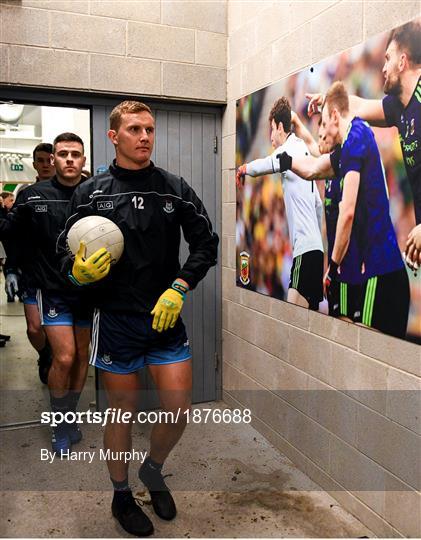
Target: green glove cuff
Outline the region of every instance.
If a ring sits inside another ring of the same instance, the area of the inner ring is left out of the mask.
[[[187,287],[183,284],[177,280],[176,280],[172,283],[171,288],[176,291],[182,296],[184,302],[186,294],[188,291],[188,287]]]
[[[87,284],[83,283],[82,283],[77,280],[73,275],[73,274],[69,272],[68,275],[69,280],[75,285],[79,286],[83,286]]]

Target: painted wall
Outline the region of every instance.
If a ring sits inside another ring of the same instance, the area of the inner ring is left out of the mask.
[[[255,427],[298,466],[380,536],[417,536],[421,535],[420,516],[421,500],[415,470],[419,470],[421,363],[421,347],[285,303],[236,287],[235,231],[235,102],[238,98],[264,87],[336,53],[363,42],[370,36],[392,28],[420,14],[420,3],[416,1],[351,1],[239,2],[228,0],[228,102],[223,124],[223,333],[224,399],[233,405],[251,408]]]

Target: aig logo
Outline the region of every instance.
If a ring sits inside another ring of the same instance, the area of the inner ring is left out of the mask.
[[[42,212],[47,212],[47,205],[35,205],[35,212],[39,213]]]
[[[97,210],[100,211],[110,210],[113,209],[113,201],[98,201],[97,204]]]

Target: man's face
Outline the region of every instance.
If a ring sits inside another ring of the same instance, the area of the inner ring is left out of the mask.
[[[84,155],[82,146],[79,142],[73,141],[64,141],[56,143],[53,157],[57,175],[62,179],[69,183],[77,182],[80,179],[81,173],[86,161],[86,157]]]
[[[37,173],[38,178],[40,181],[50,179],[55,173],[55,168],[52,164],[51,160],[51,156],[48,152],[40,151],[36,151],[35,154],[35,159],[33,162],[33,166]]]
[[[280,124],[276,125],[276,123],[274,119],[272,119],[271,122],[271,143],[273,148],[278,148],[281,144],[280,130],[279,129]]]
[[[323,154],[328,153],[331,151],[331,147],[328,143],[326,134],[326,130],[322,122],[322,118],[320,118],[319,122],[318,141],[318,145],[320,154]]]
[[[329,116],[328,107],[327,105],[323,107],[322,114],[321,122],[319,130],[323,135],[323,144],[329,149],[333,148],[338,143],[342,142],[340,137],[339,128],[339,114],[337,109],[333,108]]]
[[[3,203],[5,208],[8,210],[10,210],[12,207],[14,203],[14,196],[12,195],[3,200]]]
[[[392,41],[387,48],[385,55],[385,62],[382,70],[385,80],[383,89],[385,93],[399,96],[401,93],[401,73],[404,68],[405,63],[404,59],[405,55],[400,52],[395,41]]]
[[[122,167],[132,169],[142,168],[149,165],[154,143],[155,126],[154,119],[150,113],[146,111],[138,113],[122,114],[121,124],[118,130],[109,130],[108,135],[116,150],[117,164]]]

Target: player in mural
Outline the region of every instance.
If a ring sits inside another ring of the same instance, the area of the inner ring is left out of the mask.
[[[399,129],[399,138],[406,170],[413,194],[416,223],[421,223],[421,55],[421,18],[393,30],[390,34],[387,44],[383,69],[385,97],[381,100],[365,99],[355,96],[350,96],[350,109],[354,115],[360,117],[376,127],[395,126]],[[309,116],[313,114],[323,102],[323,94],[308,94],[309,102]],[[411,260],[407,255],[407,261],[412,269],[417,262],[416,259]]]
[[[341,201],[343,183],[340,176],[339,163],[341,148],[339,144],[332,148],[333,140],[328,140],[321,117],[319,123],[318,145],[296,113],[292,113],[292,122],[296,135],[304,140],[312,155],[316,157],[326,154],[330,155],[330,161],[336,177],[325,179],[324,205],[327,240],[327,256],[328,264],[330,266],[335,239],[337,223],[339,214],[339,205]],[[338,282],[339,294],[333,294],[334,286],[330,288],[327,298],[329,309],[329,315],[339,317],[344,320],[353,321],[359,316],[359,304],[361,296],[361,287],[365,280],[361,270],[363,266],[360,253],[355,238],[351,237],[347,252],[341,264],[341,269],[338,275]],[[354,261],[359,261],[355,265]]]
[[[396,126],[399,131],[399,138],[407,174],[413,193],[416,222],[421,223],[421,71],[421,18],[393,30],[389,37],[385,54],[385,62],[383,68],[383,74],[385,79],[383,88],[386,95],[382,100],[366,99],[351,95],[349,99],[351,113],[367,121],[372,125],[381,127],[390,126]],[[308,108],[310,116],[315,113],[323,103],[324,98],[322,94],[306,94],[310,100]]]
[[[327,178],[339,175],[343,179],[342,194],[331,262],[325,277],[325,285],[329,294],[339,296],[338,282],[341,265],[353,241],[358,247],[361,257],[352,261],[355,273],[361,271],[364,277],[359,313],[355,313],[355,321],[398,337],[405,337],[409,310],[409,283],[389,213],[389,205],[383,169],[374,135],[368,125],[350,112],[348,95],[342,82],[335,82],[326,95],[322,112],[322,124],[326,139],[331,145],[342,144],[338,167],[332,159],[332,155],[324,155],[317,158],[312,157],[294,158],[284,152],[279,158],[279,170],[291,170],[308,179]]]
[[[287,301],[318,311],[319,303],[323,298],[322,282],[323,278],[323,246],[321,234],[322,204],[317,187],[308,183],[291,171],[287,171],[281,175],[290,241],[293,252],[293,257]],[[304,142],[291,132],[291,107],[286,97],[282,97],[275,102],[270,112],[269,121],[271,128],[271,141],[274,151],[271,155],[240,166],[237,171],[236,184],[242,187],[246,175],[254,177],[279,172],[278,156],[283,152],[287,152],[297,157],[307,156],[309,152]]]

